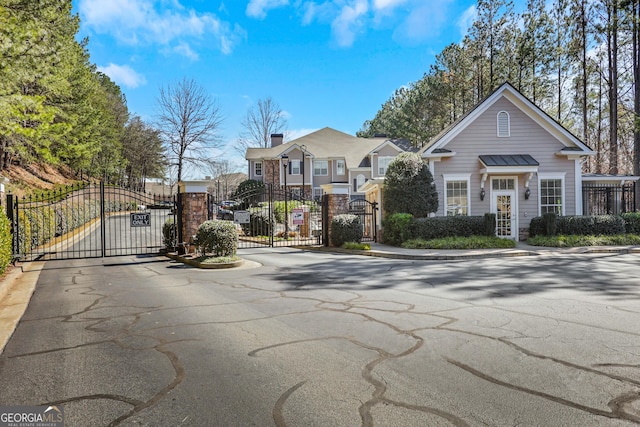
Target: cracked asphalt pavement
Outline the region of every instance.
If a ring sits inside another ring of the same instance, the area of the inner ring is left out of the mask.
[[[125,257],[47,262],[41,271],[29,307],[0,357],[0,405],[64,405],[67,426],[250,426],[623,426],[640,424],[640,259],[637,254],[556,254],[548,256],[441,261],[397,260],[276,248],[241,250],[246,266],[229,270],[201,270],[159,257]]]

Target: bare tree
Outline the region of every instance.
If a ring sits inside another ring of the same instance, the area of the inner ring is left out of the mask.
[[[174,155],[171,161],[177,164],[177,181],[181,181],[185,164],[201,165],[205,164],[208,157],[206,153],[207,149],[220,147],[220,137],[219,133],[222,117],[217,101],[205,92],[203,87],[191,79],[184,79],[172,86],[161,88],[157,101],[160,110],[158,127],[168,147],[168,151]]]
[[[283,112],[278,103],[274,101],[270,96],[266,98],[258,101],[256,105],[250,108],[247,113],[241,124],[243,130],[240,135],[236,147],[236,151],[240,154],[244,156],[246,149],[251,147],[262,148],[268,148],[270,145],[270,135],[276,133],[282,133],[286,130],[287,122]]]

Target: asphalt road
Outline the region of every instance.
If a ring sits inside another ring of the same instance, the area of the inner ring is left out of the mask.
[[[457,261],[411,261],[306,252],[287,248],[243,250],[248,266],[231,270],[198,270],[162,258],[128,256],[88,260],[46,262],[26,314],[0,357],[0,405],[63,404],[68,426],[126,425],[167,426],[360,426],[612,426],[640,424],[640,288],[638,255],[608,254],[499,258]]]

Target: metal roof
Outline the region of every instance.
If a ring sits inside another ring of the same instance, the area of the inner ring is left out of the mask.
[[[514,155],[480,155],[479,158],[485,166],[503,166],[507,167],[514,166],[539,166],[539,163],[531,155],[525,154],[516,154]]]

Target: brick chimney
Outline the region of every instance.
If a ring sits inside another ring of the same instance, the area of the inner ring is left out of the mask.
[[[277,146],[282,145],[283,141],[283,134],[271,134],[271,146],[272,148]]]

